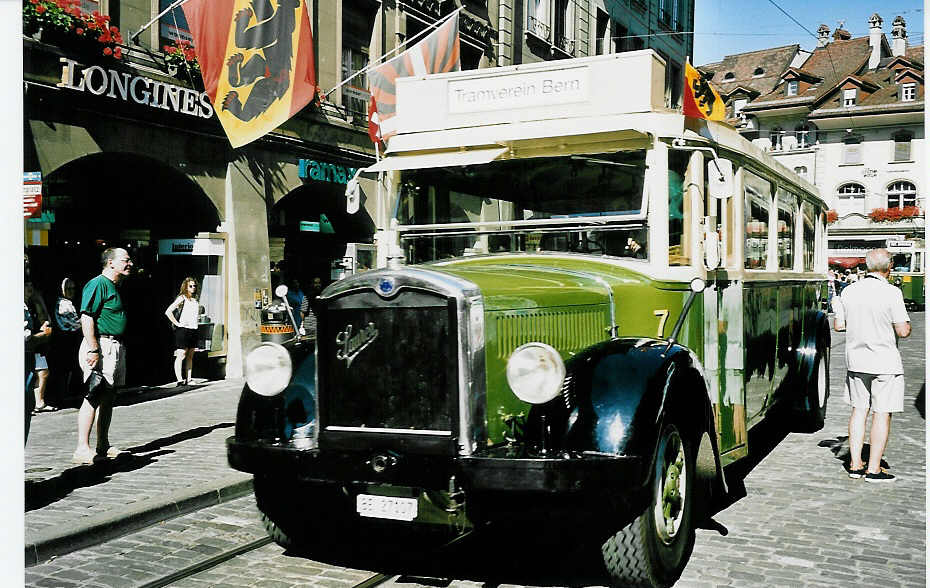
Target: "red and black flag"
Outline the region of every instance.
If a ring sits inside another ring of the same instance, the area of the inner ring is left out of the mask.
[[[240,147],[277,128],[309,103],[317,93],[312,33],[305,0],[188,0],[182,7],[192,33],[206,91],[233,147]]]
[[[725,120],[725,104],[719,95],[697,69],[685,62],[685,75],[683,99],[683,114],[689,117],[702,118],[710,120],[721,121]]]
[[[460,50],[458,24],[458,13],[456,12],[444,23],[420,42],[383,64],[373,68],[367,72],[369,88],[372,98],[369,108],[369,133],[373,141],[378,137],[384,142],[396,133],[396,105],[395,82],[396,78],[434,73],[440,73],[460,70]]]

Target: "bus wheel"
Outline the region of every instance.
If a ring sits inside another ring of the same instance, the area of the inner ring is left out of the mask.
[[[262,523],[267,533],[275,543],[286,549],[298,552],[317,551],[333,542],[338,542],[343,525],[336,524],[334,518],[321,511],[320,506],[327,498],[326,493],[317,489],[303,486],[295,480],[285,477],[255,476],[253,486],[256,503]]]
[[[829,369],[830,347],[823,347],[817,352],[808,382],[806,382],[806,392],[802,400],[803,412],[796,421],[797,425],[791,428],[796,432],[812,433],[821,430],[825,423],[827,399],[829,395]]]
[[[651,499],[646,509],[624,528],[607,539],[601,548],[603,559],[612,584],[616,586],[646,586],[651,587],[670,586],[679,578],[690,556],[695,540],[694,520],[695,464],[695,450],[691,438],[683,435],[679,427],[673,423],[666,425],[659,440],[655,462],[650,482]]]

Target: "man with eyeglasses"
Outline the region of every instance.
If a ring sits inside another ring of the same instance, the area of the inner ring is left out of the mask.
[[[125,383],[126,355],[122,337],[126,329],[127,317],[118,288],[119,283],[129,275],[133,264],[126,250],[119,248],[108,248],[103,253],[101,259],[103,267],[101,274],[90,280],[85,286],[82,293],[81,320],[83,339],[79,352],[79,363],[88,389],[79,411],[77,447],[73,456],[73,463],[91,464],[97,456],[114,459],[122,452],[109,444],[108,434],[117,387]],[[95,419],[97,423],[97,435],[96,452],[90,448],[90,433]]]

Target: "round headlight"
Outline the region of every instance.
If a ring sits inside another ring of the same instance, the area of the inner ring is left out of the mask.
[[[547,344],[535,342],[523,345],[515,350],[508,361],[506,369],[507,380],[511,389],[519,399],[532,404],[540,404],[550,401],[559,394],[566,372],[564,363],[556,350]]]
[[[274,396],[282,392],[287,386],[290,381],[292,370],[292,363],[288,351],[281,345],[275,343],[265,342],[251,352],[246,359],[246,380],[250,389],[256,393],[265,396]]]

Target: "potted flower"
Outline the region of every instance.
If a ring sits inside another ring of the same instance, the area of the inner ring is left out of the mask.
[[[173,41],[174,43],[163,47],[165,62],[171,75],[183,79],[189,76],[192,81],[201,79],[201,68],[194,49],[190,41],[181,39]],[[182,73],[186,71],[186,75]]]
[[[835,223],[839,218],[837,210],[830,210],[826,211],[826,222],[829,224]]]
[[[99,56],[103,56],[119,60],[123,57],[121,45],[123,40],[118,28],[109,24],[110,18],[97,12],[90,14],[83,12],[80,7],[80,0],[23,0],[23,29],[25,34],[46,42],[66,48],[89,51]]]

